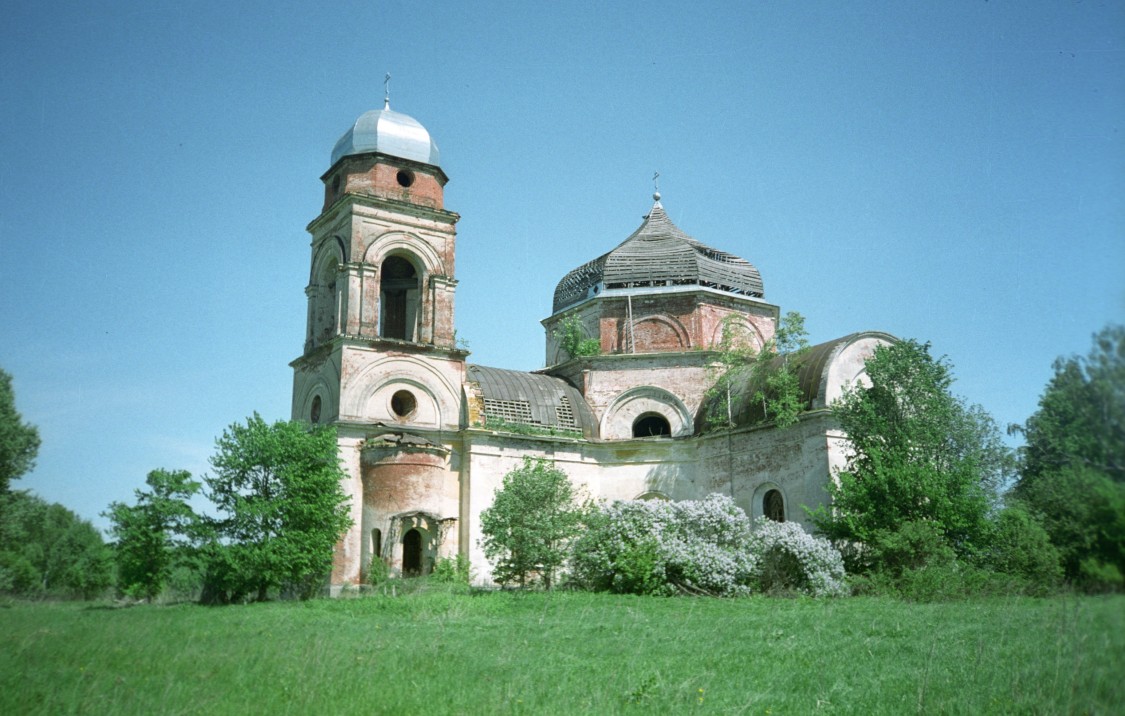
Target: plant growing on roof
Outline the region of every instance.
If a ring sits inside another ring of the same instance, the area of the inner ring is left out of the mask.
[[[777,427],[786,427],[796,423],[804,407],[798,379],[796,361],[809,348],[802,314],[790,311],[781,319],[772,338],[756,350],[743,316],[736,313],[728,314],[723,320],[715,372],[715,381],[704,396],[713,408],[708,412],[706,428],[710,430],[727,429],[734,426],[734,399],[741,391],[750,390],[750,402],[761,406],[758,422],[772,421]]]
[[[581,321],[577,313],[571,313],[562,318],[556,325],[553,334],[569,357],[573,358],[593,356],[600,354],[600,341],[596,338],[585,338]]]

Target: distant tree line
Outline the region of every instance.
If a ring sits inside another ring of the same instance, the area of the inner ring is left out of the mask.
[[[146,478],[146,488],[136,490],[134,503],[113,502],[104,514],[111,520],[112,544],[106,544],[98,530],[63,506],[50,503],[26,491],[12,491],[9,485],[33,467],[40,442],[36,427],[25,422],[16,409],[10,376],[0,369],[0,593],[31,598],[92,598],[106,595],[111,587],[127,597],[152,600],[169,591],[215,603],[261,600],[282,593],[305,599],[318,593],[326,585],[335,543],[350,524],[332,428],[311,429],[297,422],[266,423],[257,413],[242,424],[231,425],[217,441],[211,473],[198,482],[186,471],[153,470]],[[191,503],[199,495],[211,501],[211,513],[198,513]]]

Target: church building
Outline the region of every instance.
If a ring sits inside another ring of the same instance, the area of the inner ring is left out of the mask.
[[[294,361],[292,419],[336,427],[353,523],[338,545],[331,580],[333,592],[362,582],[374,558],[402,575],[429,573],[437,559],[463,554],[470,559],[477,582],[489,582],[490,567],[480,548],[480,513],[490,505],[504,475],[529,456],[550,460],[595,499],[699,499],[715,491],[729,495],[750,516],[804,522],[804,509],[826,501],[826,485],[845,458],[845,443],[827,408],[848,385],[865,379],[865,362],[878,344],[896,340],[883,332],[857,333],[811,347],[799,360],[798,375],[805,407],[798,424],[780,429],[756,419],[747,389],[734,392],[720,430],[709,430],[714,403],[704,398],[716,379],[717,349],[725,327],[736,325],[750,345],[760,348],[773,336],[781,311],[766,299],[762,277],[752,263],[692,238],[668,218],[657,193],[648,215],[629,237],[563,275],[554,290],[552,314],[544,319],[546,368],[532,373],[474,364],[454,341],[456,213],[445,209],[442,191],[447,181],[436,145],[423,125],[386,104],[363,114],[336,143],[325,175],[323,212],[312,221],[307,326],[303,354]],[[588,349],[569,354],[560,338],[567,330]]]

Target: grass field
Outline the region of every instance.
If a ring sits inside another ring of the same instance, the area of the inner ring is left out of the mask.
[[[506,593],[458,594],[436,589],[415,594],[213,608],[190,605],[117,608],[106,605],[9,603],[0,608],[0,714],[174,714],[721,713],[726,714],[1125,713],[1125,597],[991,600],[917,605],[867,597],[833,600],[644,598],[575,593]]]

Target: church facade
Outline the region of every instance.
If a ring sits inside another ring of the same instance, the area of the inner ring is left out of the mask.
[[[524,372],[472,364],[454,334],[456,214],[443,207],[445,176],[436,144],[421,123],[385,107],[364,113],[335,145],[324,181],[324,209],[312,222],[307,325],[303,354],[294,361],[292,419],[336,427],[354,524],[338,544],[331,580],[333,591],[362,582],[373,559],[383,559],[398,574],[425,574],[440,558],[467,555],[478,581],[489,582],[490,568],[480,548],[480,512],[489,506],[504,475],[530,457],[549,459],[596,499],[697,499],[717,491],[728,495],[751,516],[803,522],[804,506],[822,505],[833,470],[844,464],[846,445],[827,408],[849,384],[865,379],[864,364],[876,346],[895,339],[878,331],[854,334],[814,346],[799,359],[798,375],[806,408],[797,424],[780,430],[756,420],[745,389],[723,406],[729,428],[709,430],[707,390],[715,383],[717,350],[724,331],[734,326],[749,346],[760,347],[773,337],[781,311],[766,300],[760,272],[746,260],[698,242],[671,222],[655,194],[653,207],[636,231],[611,250],[565,274],[555,288],[552,314],[544,320],[546,369]]]

